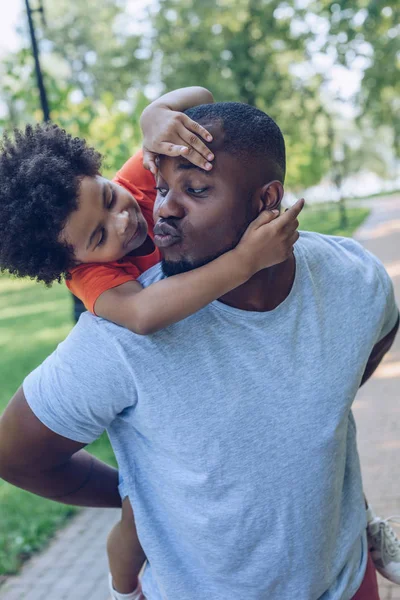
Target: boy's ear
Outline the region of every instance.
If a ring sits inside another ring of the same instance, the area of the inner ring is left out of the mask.
[[[280,205],[284,194],[284,189],[282,184],[279,180],[275,180],[268,183],[259,189],[259,211],[265,210],[269,210],[280,209]]]

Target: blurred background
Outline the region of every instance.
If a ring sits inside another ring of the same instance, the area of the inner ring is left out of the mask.
[[[369,205],[359,198],[392,194],[400,189],[400,4],[395,0],[328,1],[324,0],[87,0],[83,2],[39,0],[0,0],[0,131],[51,118],[71,134],[84,137],[104,155],[105,175],[110,177],[140,145],[139,117],[144,107],[163,92],[179,87],[199,84],[210,89],[217,101],[234,100],[254,104],[272,116],[282,128],[287,144],[287,203],[303,195],[308,202],[300,226],[326,233],[351,235],[369,213]],[[66,335],[73,324],[71,299],[63,285],[48,289],[28,281],[10,279],[4,274],[0,278],[0,411],[28,372],[41,362]],[[22,561],[45,543],[51,533],[76,510],[33,497],[0,481],[0,577],[17,571]],[[106,460],[114,460],[106,438],[100,439],[91,450]],[[42,78],[40,92],[32,44],[32,29],[35,37]]]

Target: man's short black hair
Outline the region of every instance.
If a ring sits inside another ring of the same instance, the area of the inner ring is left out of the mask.
[[[43,124],[33,127],[29,125],[23,130],[14,130],[13,140],[5,133],[0,143],[0,270],[22,277],[28,276],[49,285],[54,281],[59,281],[68,275],[68,270],[74,263],[73,250],[67,243],[60,241],[60,234],[70,215],[78,206],[78,198],[81,179],[85,176],[94,176],[100,173],[101,156],[82,139],[74,138],[55,124]]]
[[[265,157],[268,168],[268,175],[284,183],[286,166],[284,138],[280,129],[273,119],[261,110],[246,104],[235,102],[222,102],[202,105],[186,110],[185,114],[195,121],[203,123],[221,122],[224,132],[224,151],[248,160]]]

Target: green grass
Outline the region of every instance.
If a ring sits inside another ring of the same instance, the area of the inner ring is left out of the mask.
[[[399,190],[395,190],[384,192],[380,192],[372,194],[366,195],[368,196],[353,197],[349,197],[348,200],[364,200],[373,199],[381,197],[387,197],[400,194],[400,188]]]
[[[1,354],[0,369],[0,412],[4,409],[10,398],[21,383],[25,375],[42,362],[68,333],[72,325],[72,304],[71,299],[65,287],[56,285],[49,289],[27,280],[12,280],[4,276],[0,276],[0,350]],[[59,504],[37,497],[13,487],[0,479],[0,575],[16,573],[24,559],[44,546],[56,529],[63,525],[66,521],[77,509]],[[339,217],[337,207],[325,206],[321,208],[309,207],[305,208],[301,216],[301,228],[318,231],[329,234],[351,235],[354,230],[368,216],[368,210],[362,208],[348,209],[349,226],[344,232],[338,228]],[[89,449],[98,457],[113,464],[113,454],[106,435],[97,440]]]
[[[338,205],[329,203],[322,203],[310,206],[305,206],[299,218],[300,226],[301,230],[315,231],[323,234],[343,236],[351,236],[354,232],[364,221],[371,211],[366,208],[346,208],[348,222],[346,227],[340,227],[340,218]]]

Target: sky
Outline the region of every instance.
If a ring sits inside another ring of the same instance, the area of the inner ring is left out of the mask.
[[[22,0],[16,0],[12,1],[8,0],[0,0],[0,58],[8,51],[12,51],[18,48],[20,43],[17,35],[15,29],[19,20],[20,22],[24,17],[23,11],[24,5]]]

